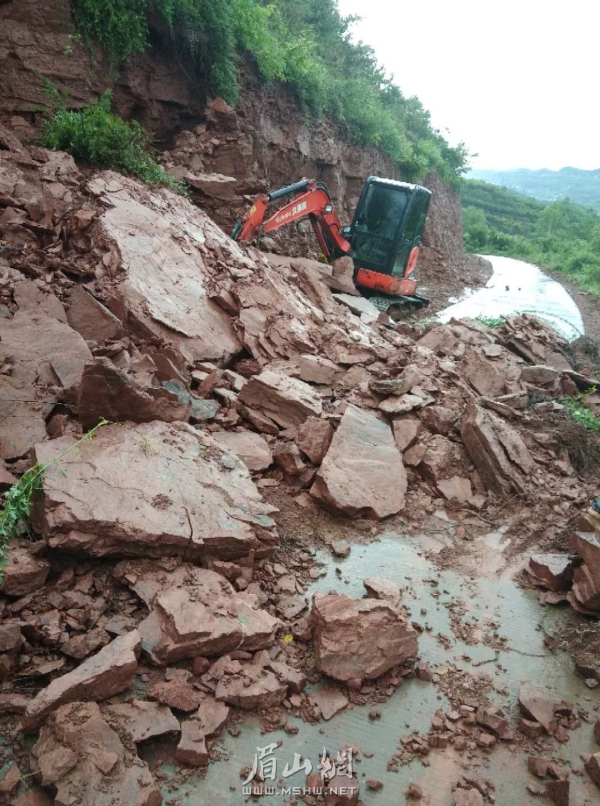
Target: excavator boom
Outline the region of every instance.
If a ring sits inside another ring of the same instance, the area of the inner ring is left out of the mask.
[[[350,253],[351,245],[342,235],[342,226],[325,185],[309,180],[304,180],[274,192],[258,197],[248,212],[238,220],[232,234],[233,238],[243,243],[254,243],[264,234],[272,233],[283,226],[308,218],[324,255],[330,260]],[[265,221],[269,204],[290,195],[296,194],[295,198],[276,212]]]

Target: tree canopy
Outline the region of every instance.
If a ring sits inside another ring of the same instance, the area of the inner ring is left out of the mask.
[[[310,115],[331,115],[354,143],[379,147],[396,162],[404,178],[415,180],[434,170],[453,183],[466,170],[468,153],[463,143],[453,148],[432,125],[429,113],[416,97],[406,98],[378,63],[372,48],[351,38],[351,28],[356,18],[341,16],[336,0],[71,0],[75,23],[88,44],[98,42],[108,55],[113,71],[117,71],[135,54],[149,47],[151,29],[165,31],[176,54],[184,48],[193,59],[210,92],[235,105],[239,97],[238,61],[244,52],[254,59],[259,74],[265,82],[281,81],[293,88],[300,104]]]

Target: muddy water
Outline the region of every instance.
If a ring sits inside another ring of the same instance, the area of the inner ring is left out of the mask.
[[[531,313],[554,327],[561,335],[570,340],[574,340],[584,334],[584,324],[577,305],[564,287],[546,275],[535,265],[507,257],[483,256],[493,264],[493,274],[485,287],[474,292],[439,313],[436,318],[445,323],[451,318],[462,318],[484,316],[493,318],[523,313]]]
[[[474,676],[491,675],[495,688],[506,691],[497,701],[507,707],[512,721],[517,717],[517,694],[520,683],[533,680],[558,698],[577,702],[596,715],[600,696],[586,688],[574,674],[567,654],[549,654],[544,647],[541,620],[550,632],[561,618],[561,610],[540,608],[535,595],[522,590],[492,570],[488,576],[439,572],[428,558],[436,546],[422,538],[383,533],[375,543],[354,546],[348,559],[337,561],[321,553],[323,575],[308,593],[333,590],[359,597],[364,595],[363,578],[382,575],[401,586],[413,619],[432,628],[419,637],[421,657],[443,676],[449,664],[468,671]],[[242,725],[242,733],[235,739],[226,733],[219,742],[228,759],[209,766],[204,781],[193,777],[177,788],[178,804],[192,806],[244,803],[239,769],[253,762],[257,748],[282,740],[275,754],[278,762],[276,785],[285,764],[298,752],[316,766],[324,747],[335,753],[342,745],[355,744],[375,755],[356,766],[362,786],[361,797],[366,805],[393,806],[404,803],[404,792],[410,782],[419,783],[430,798],[430,806],[449,806],[453,803],[451,787],[465,771],[464,759],[450,749],[430,753],[428,768],[416,759],[397,773],[387,772],[387,763],[397,747],[400,737],[414,731],[427,732],[436,709],[449,709],[449,702],[434,685],[415,680],[406,681],[383,705],[355,707],[313,727],[291,717],[288,721],[299,726],[299,733],[292,737],[282,731],[261,735],[258,721],[252,718]],[[475,761],[469,768],[474,775],[495,782],[498,806],[539,803],[525,788],[533,779],[527,772],[527,756],[499,745],[486,760]],[[595,752],[591,726],[584,723],[580,729],[571,732],[567,746],[555,746],[553,752],[581,767],[580,752]],[[453,636],[447,604],[459,600],[464,604],[463,623],[473,622],[479,643],[467,645]],[[586,776],[572,776],[572,803],[598,803],[598,791]],[[481,549],[489,555],[500,554],[506,543],[499,534],[483,537]],[[499,634],[507,637],[506,649],[498,653],[483,642],[484,636],[497,630]],[[368,778],[380,779],[385,786],[378,792],[368,792],[363,783]],[[286,786],[303,786],[305,776],[300,773],[286,779]],[[262,803],[289,803],[289,797],[279,795],[263,798]],[[444,648],[435,637],[440,633],[452,640],[451,648]],[[381,720],[370,721],[367,714],[375,707],[382,712]],[[165,765],[162,771],[172,775],[173,769]],[[170,796],[165,786],[165,801]]]

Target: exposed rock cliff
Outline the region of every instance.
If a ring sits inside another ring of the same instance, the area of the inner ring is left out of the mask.
[[[299,110],[292,91],[280,84],[264,87],[248,66],[243,75],[242,101],[234,112],[221,102],[213,103],[205,110],[207,100],[205,88],[189,78],[195,74],[192,67],[175,60],[157,32],[153,48],[132,58],[118,77],[111,76],[106,60],[98,49],[93,57],[77,37],[67,0],[51,0],[41,5],[31,0],[0,2],[0,74],[4,76],[0,97],[0,120],[24,140],[32,137],[40,118],[39,106],[45,103],[40,74],[68,90],[72,106],[83,104],[110,86],[116,111],[125,118],[135,117],[155,135],[158,144],[171,147],[168,159],[180,175],[191,177],[196,199],[226,230],[246,203],[243,196],[309,177],[326,182],[344,221],[349,224],[366,176],[375,174],[402,179],[390,158],[374,148],[358,147],[345,138],[343,131],[329,120],[309,121]],[[463,267],[461,207],[457,193],[434,174],[423,181],[435,194],[423,243],[435,251],[425,253],[421,271],[435,276],[443,270]],[[292,237],[292,252],[305,253],[314,247],[312,237]],[[236,181],[223,181],[223,175]]]

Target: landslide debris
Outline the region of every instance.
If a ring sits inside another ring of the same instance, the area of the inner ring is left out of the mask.
[[[571,706],[524,687],[519,702],[523,713],[513,730],[508,709],[499,708],[419,654],[418,635],[425,628],[408,614],[418,600],[383,577],[365,579],[367,595],[359,600],[333,591],[312,596],[309,586],[324,573],[315,563],[313,548],[328,546],[336,558],[354,557],[351,542],[373,539],[379,522],[390,518],[418,532],[429,517],[456,516],[456,536],[466,544],[505,520],[513,552],[528,552],[531,581],[588,615],[600,612],[600,549],[592,520],[570,529],[595,492],[593,475],[574,468],[557,432],[568,422],[562,401],[595,382],[570,367],[567,345],[530,315],[508,320],[498,331],[471,320],[416,329],[331,294],[332,267],[240,249],[190,201],[107,171],[86,180],[68,157],[6,140],[0,157],[0,238],[12,248],[0,252],[0,486],[4,492],[36,461],[47,466],[33,502],[30,537],[12,540],[0,592],[0,711],[14,740],[23,731],[40,731],[29,760],[22,746],[3,780],[9,792],[28,774],[59,802],[160,804],[159,778],[135,747],[168,736],[179,769],[203,768],[221,757],[217,739],[226,726],[234,736],[247,711],[258,711],[263,731],[299,729],[288,717],[328,721],[356,704],[383,703],[411,676],[449,696],[454,709],[434,716],[428,736],[403,737],[389,768],[450,744],[461,754],[489,753],[499,741],[564,740],[579,718]],[[478,803],[494,793],[466,776],[455,786],[455,802]],[[64,453],[103,417],[112,420],[75,451]],[[599,781],[597,754],[584,761],[591,779]],[[548,797],[564,798],[564,778],[556,777]]]

